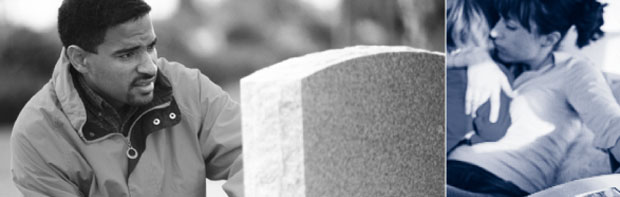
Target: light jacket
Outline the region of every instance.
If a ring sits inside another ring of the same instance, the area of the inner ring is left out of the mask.
[[[156,61],[159,70],[153,101],[139,110],[132,121],[127,138],[122,133],[106,131],[92,122],[93,114],[88,114],[80,94],[74,85],[69,62],[63,50],[56,65],[51,79],[25,106],[20,113],[12,131],[11,140],[11,169],[14,182],[21,193],[26,196],[205,196],[205,178],[216,180],[228,179],[223,189],[231,196],[243,196],[242,180],[241,129],[239,104],[235,102],[224,91],[195,69],[189,69],[182,65],[161,58]],[[129,147],[137,149],[138,155],[136,159],[129,159],[128,154]]]

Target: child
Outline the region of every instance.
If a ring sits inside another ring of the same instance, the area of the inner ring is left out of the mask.
[[[493,83],[492,79],[485,79],[484,77],[498,75],[481,75],[482,77],[473,77],[467,71],[487,66],[497,67],[496,72],[504,72],[506,79],[497,79],[504,82],[509,90],[512,76],[504,66],[498,65],[492,60],[487,47],[489,31],[489,27],[497,21],[499,16],[493,7],[493,3],[488,0],[452,0],[448,2],[447,19],[447,47],[448,51],[446,91],[447,119],[447,145],[446,149],[448,153],[455,147],[463,143],[470,144],[488,141],[495,141],[502,138],[511,122],[508,113],[510,97],[500,89],[499,110],[496,121],[491,121],[492,102],[484,102],[479,108],[468,106],[467,97],[468,83],[485,83],[480,80],[489,80]],[[470,80],[478,80],[473,82]]]

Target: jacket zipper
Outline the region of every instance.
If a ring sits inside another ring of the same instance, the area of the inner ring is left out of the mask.
[[[169,101],[165,103],[160,105],[155,106],[141,113],[131,125],[129,129],[127,137],[123,136],[128,146],[128,148],[126,152],[126,156],[130,159],[136,159],[138,156],[138,151],[133,147],[131,143],[131,139],[133,128],[138,121],[147,113],[157,109],[161,109],[170,106],[171,102]]]

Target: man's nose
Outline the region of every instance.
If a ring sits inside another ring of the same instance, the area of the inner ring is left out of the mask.
[[[138,65],[137,70],[140,73],[150,75],[155,75],[157,72],[158,68],[156,64],[155,63],[155,58],[152,57],[152,54],[148,53],[143,53],[142,58],[140,65]]]

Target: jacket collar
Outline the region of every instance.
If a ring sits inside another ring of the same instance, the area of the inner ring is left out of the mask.
[[[81,133],[81,127],[85,124],[86,120],[86,111],[83,103],[79,96],[79,95],[74,86],[72,75],[69,72],[69,67],[70,63],[68,59],[65,54],[65,48],[63,47],[59,58],[54,68],[51,81],[52,86],[55,94],[57,98],[62,110],[69,120],[73,128]]]
[[[85,95],[89,88],[77,87],[75,76],[71,74],[70,62],[65,54],[65,49],[63,46],[59,59],[56,64],[52,76],[51,82],[62,110],[68,118],[72,126],[78,133],[81,138],[86,141],[98,141],[98,139],[108,135],[111,131],[105,131],[95,132],[95,136],[91,131],[89,135],[85,135],[83,130],[85,126],[90,130],[97,125],[102,125],[93,115],[86,110],[85,106],[94,107],[95,111],[100,111],[105,107],[106,103],[100,96],[90,90],[92,95]],[[147,105],[139,107],[137,114],[142,113],[154,107],[165,105],[172,102],[172,105],[168,105],[170,109],[167,111],[175,111],[179,118],[165,125],[163,124],[160,126],[169,126],[175,124],[180,120],[180,112],[174,100],[172,87],[168,79],[158,69],[158,75],[155,81],[155,86],[153,100]],[[84,90],[86,91],[78,91],[78,89]],[[87,105],[85,102],[89,102]]]

